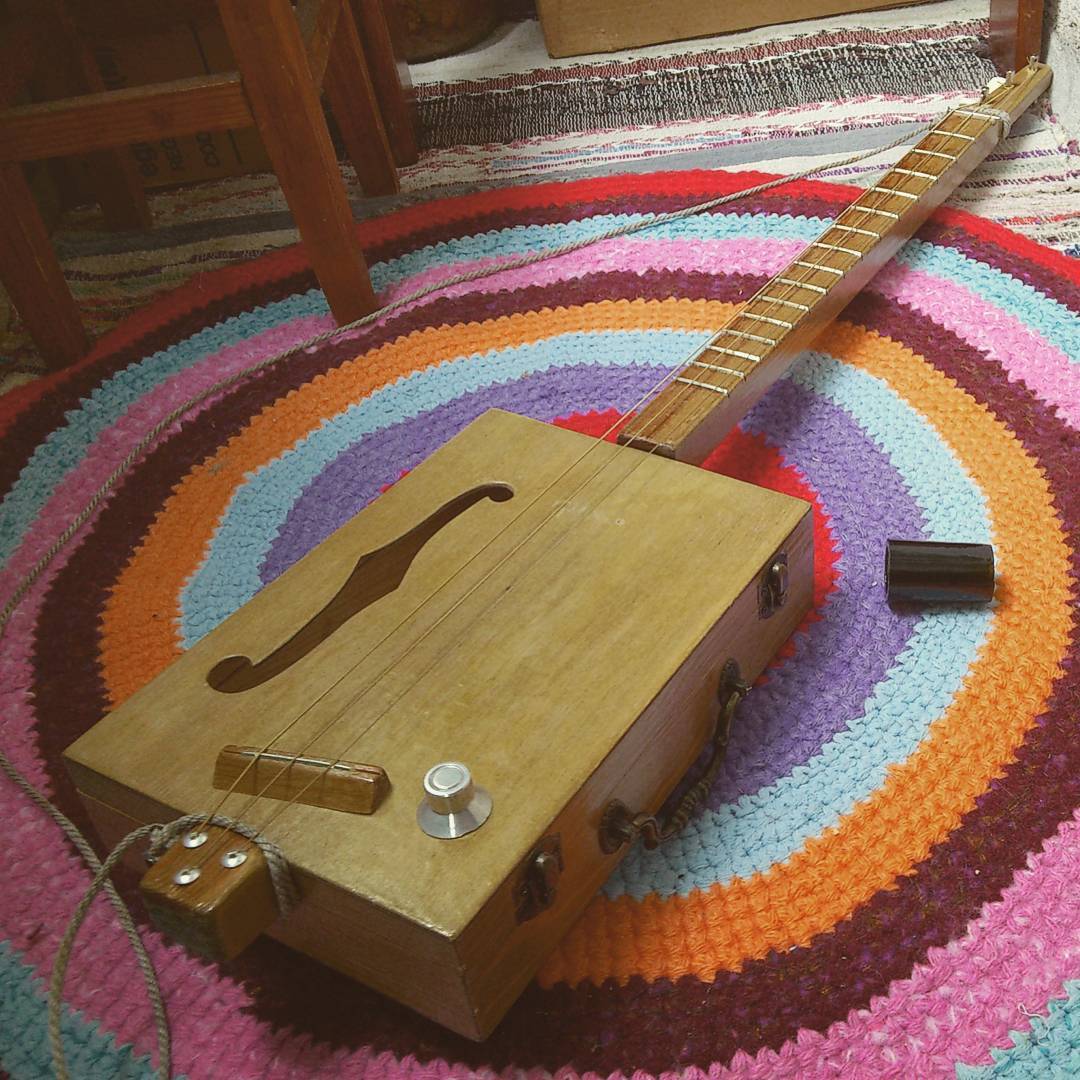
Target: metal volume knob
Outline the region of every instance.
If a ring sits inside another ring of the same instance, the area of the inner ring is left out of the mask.
[[[463,836],[478,829],[490,815],[493,801],[487,791],[475,785],[468,767],[460,762],[442,762],[429,769],[423,780],[424,798],[417,810],[417,822],[428,836],[445,839]]]

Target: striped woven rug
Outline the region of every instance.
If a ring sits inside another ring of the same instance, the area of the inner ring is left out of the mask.
[[[1008,1078],[1076,1075],[1080,1054],[1080,686],[1075,603],[1080,562],[1080,368],[1080,263],[962,211],[942,210],[712,456],[705,467],[801,496],[815,506],[815,612],[744,702],[723,775],[686,831],[654,852],[632,851],[488,1043],[472,1045],[267,940],[228,967],[207,966],[146,931],[171,1014],[177,1076],[204,1078],[636,1078]],[[347,339],[322,345],[208,399],[162,435],[26,597],[0,644],[0,746],[71,815],[80,810],[59,758],[66,745],[477,414],[493,405],[596,434],[822,228],[856,191],[807,181],[704,215],[440,294]],[[323,300],[296,248],[201,276],[124,319],[83,365],[0,398],[0,597],[49,550],[91,493],[160,418],[213,383],[330,325]],[[397,210],[361,227],[378,287],[392,297],[444,276],[744,185],[746,174],[677,172],[511,188]],[[4,781],[0,793],[7,863],[0,877],[0,1063],[17,1080],[48,1077],[43,989],[63,926],[88,877],[52,825]],[[81,938],[68,983],[64,1030],[76,1076],[88,1080],[150,1075],[151,1026],[139,976],[107,906],[97,905]],[[994,543],[1000,580],[994,608],[895,613],[883,602],[882,557],[887,536]]]
[[[987,0],[948,0],[888,11],[867,12],[601,56],[553,60],[547,56],[536,20],[507,23],[488,42],[467,54],[413,67],[425,151],[419,164],[404,171],[402,198],[366,201],[349,176],[354,209],[363,218],[424,198],[485,187],[664,168],[756,168],[789,173],[883,143],[969,98],[994,71],[985,54]],[[96,212],[73,213],[56,239],[69,280],[92,331],[100,333],[156,295],[197,273],[295,241],[296,235],[272,175],[230,180],[158,195],[152,200],[157,224],[151,233],[121,236],[102,233]],[[1080,203],[1075,152],[1054,116],[1043,110],[1022,119],[1013,135],[949,201],[1064,251],[1080,246]],[[7,373],[41,371],[34,349],[15,324],[0,340]],[[865,184],[887,161],[874,159],[828,176]]]

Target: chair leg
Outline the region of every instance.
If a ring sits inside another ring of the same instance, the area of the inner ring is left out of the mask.
[[[374,310],[377,304],[364,261],[340,171],[311,75],[302,39],[289,0],[217,0],[227,37],[241,74],[249,106],[296,223],[302,241],[331,310],[339,323],[352,321]]]
[[[152,225],[152,217],[145,191],[127,149],[116,151],[100,151],[89,156],[92,181],[107,227],[112,230],[133,230],[148,231]]]
[[[324,87],[348,154],[365,193],[369,195],[391,194],[399,190],[396,167],[370,76],[365,56],[352,15],[350,6],[346,1],[342,8],[329,54]]]
[[[25,323],[42,357],[51,370],[63,367],[83,356],[89,347],[89,340],[53,249],[46,229],[19,164],[0,163],[0,273],[0,277],[14,306]]]
[[[111,229],[148,230],[153,222],[145,192],[128,147],[115,150],[103,150],[87,156],[92,183],[107,225]],[[48,6],[52,13],[57,36],[68,62],[54,75],[65,87],[65,94],[99,93],[107,89],[96,62],[68,11],[64,0],[49,0]]]
[[[362,39],[369,70],[380,110],[396,163],[400,166],[416,163],[419,155],[416,139],[415,101],[407,63],[399,60],[395,53],[391,20],[398,16],[393,0],[351,0],[351,7]]]
[[[329,54],[324,87],[348,154],[365,193],[369,195],[391,194],[399,190],[397,171],[363,50],[349,4],[345,2],[342,8]]]

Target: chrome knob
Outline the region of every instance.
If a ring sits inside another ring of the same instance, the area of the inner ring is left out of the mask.
[[[421,828],[427,835],[443,839],[456,838],[471,833],[483,825],[491,813],[492,801],[487,791],[475,785],[469,767],[459,762],[442,762],[429,769],[423,780],[424,797],[417,811],[417,819]]]

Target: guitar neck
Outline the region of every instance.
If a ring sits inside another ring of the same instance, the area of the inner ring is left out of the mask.
[[[877,272],[996,145],[1003,132],[1002,112],[1015,121],[1048,86],[1052,75],[1047,65],[1032,63],[988,93],[979,104],[953,110],[876,185],[866,191],[778,275],[772,278],[717,332],[650,403],[627,424],[620,436],[621,443],[694,463],[702,461],[712,449]]]

